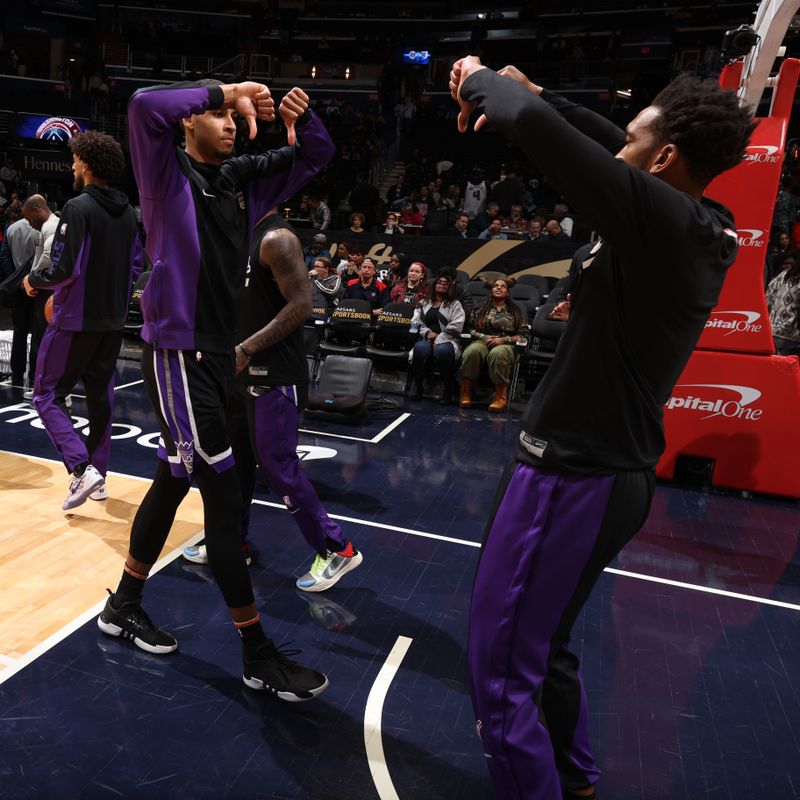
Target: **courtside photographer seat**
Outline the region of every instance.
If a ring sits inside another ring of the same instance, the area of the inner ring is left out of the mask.
[[[306,417],[337,422],[352,423],[360,421],[366,413],[366,398],[369,387],[373,363],[367,358],[357,358],[340,355],[328,355],[322,364],[317,391],[310,394],[305,412]]]

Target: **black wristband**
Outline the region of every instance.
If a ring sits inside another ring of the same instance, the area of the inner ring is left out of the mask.
[[[246,350],[244,346],[241,343],[237,345],[241,350],[244,355],[250,360],[252,360],[252,355]]]

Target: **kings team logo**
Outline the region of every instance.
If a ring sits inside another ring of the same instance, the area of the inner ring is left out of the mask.
[[[80,126],[72,118],[58,117],[49,117],[38,127],[35,134],[35,138],[47,141],[65,142],[82,132]]]

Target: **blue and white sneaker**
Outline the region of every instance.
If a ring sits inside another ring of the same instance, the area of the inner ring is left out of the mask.
[[[349,542],[345,548],[338,552],[328,552],[325,557],[317,555],[308,572],[296,581],[297,589],[308,592],[319,592],[324,591],[332,587],[346,574],[359,566],[363,561],[363,555]]]
[[[205,543],[185,547],[182,554],[185,559],[193,563],[202,564],[208,564],[208,557]],[[249,552],[245,550],[246,565],[250,566],[252,562],[252,558]]]

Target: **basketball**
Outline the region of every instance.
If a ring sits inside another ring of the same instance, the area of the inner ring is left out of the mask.
[[[46,321],[48,324],[51,322],[53,315],[53,302],[54,298],[52,294],[47,300],[44,309],[44,314]]]

